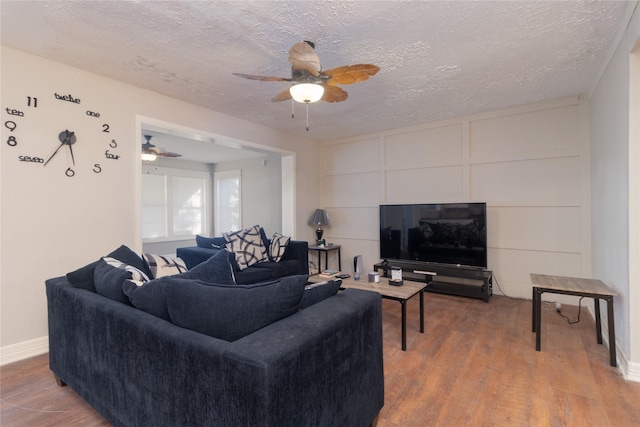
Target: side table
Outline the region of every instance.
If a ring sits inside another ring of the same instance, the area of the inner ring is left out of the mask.
[[[613,298],[618,294],[599,280],[538,274],[530,273],[533,291],[532,300],[532,331],[536,333],[536,350],[540,352],[541,346],[541,316],[542,295],[544,292],[594,298],[595,320],[597,344],[602,344],[601,318],[599,300],[602,299],[607,302],[607,310],[609,341],[610,364],[613,368],[617,366],[615,342],[615,324]]]
[[[316,251],[318,254],[318,274],[320,274],[322,270],[321,265],[321,254],[324,253],[325,255],[325,270],[328,269],[328,262],[329,252],[337,251],[338,261],[338,271],[341,271],[341,245],[336,245],[328,246],[330,245],[320,246],[309,246],[308,249],[310,251]]]

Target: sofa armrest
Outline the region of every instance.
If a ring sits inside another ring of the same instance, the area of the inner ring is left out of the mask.
[[[302,241],[290,240],[282,260],[294,260],[298,261],[299,265],[299,269],[296,274],[309,274],[308,261],[308,242]]]
[[[381,299],[378,293],[348,289],[336,295],[266,327],[232,343],[225,352],[227,372],[231,377],[227,383],[243,394],[242,398],[229,403],[236,406],[231,411],[237,414],[241,425],[265,426],[369,426],[384,404],[384,390]]]
[[[115,426],[147,425],[162,426],[175,426],[232,425],[232,416],[222,402],[229,398],[224,386],[224,350],[231,343],[176,326],[169,322],[134,308],[83,289],[73,288],[64,277],[46,280],[49,328],[49,357],[51,370]]]

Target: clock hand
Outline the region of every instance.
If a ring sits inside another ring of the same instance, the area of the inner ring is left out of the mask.
[[[49,161],[54,157],[63,145],[65,145],[65,144],[64,140],[56,149],[46,161],[43,166],[46,166]]]
[[[72,147],[73,146],[69,144],[68,146],[70,151],[71,156],[74,167],[75,165],[75,161],[73,152]]]

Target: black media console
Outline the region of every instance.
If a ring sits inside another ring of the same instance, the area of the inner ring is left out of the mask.
[[[479,268],[448,265],[435,263],[392,260],[386,260],[373,265],[374,271],[382,270],[383,277],[390,277],[390,271],[393,267],[402,269],[402,279],[427,283],[426,291],[483,299],[487,304],[492,293],[492,271]]]

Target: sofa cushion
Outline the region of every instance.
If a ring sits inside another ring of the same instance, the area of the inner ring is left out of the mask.
[[[168,312],[171,322],[179,326],[227,341],[234,341],[296,312],[307,281],[307,275],[285,277],[275,281],[243,286],[235,286],[211,284],[195,280],[186,281],[167,287],[166,293],[167,297]]]
[[[236,283],[232,266],[230,262],[230,254],[226,249],[222,249],[206,261],[197,265],[190,270],[180,275],[181,278],[190,279],[197,279],[212,283],[235,285]]]
[[[300,308],[303,309],[315,304],[336,294],[341,286],[342,282],[341,280],[332,280],[323,282],[306,285],[300,304]]]
[[[236,261],[240,271],[257,263],[268,261],[268,253],[260,234],[260,227],[256,225],[250,228],[241,230],[231,233],[223,233],[226,243],[226,249],[235,254]]]
[[[291,237],[285,236],[279,233],[274,233],[270,243],[269,250],[269,255],[271,260],[275,262],[279,262],[284,255]]]
[[[146,263],[151,274],[151,278],[156,278],[179,274],[188,271],[188,270],[183,260],[179,258],[145,253],[143,255],[143,259]]]
[[[96,292],[94,280],[94,272],[100,260],[97,260],[78,269],[68,273],[66,276],[69,281],[74,287]],[[109,257],[114,258],[124,263],[135,267],[149,275],[150,273],[147,269],[141,257],[125,245],[122,245],[107,255]]]
[[[195,279],[186,279],[179,275],[163,277],[153,280],[141,286],[137,286],[129,280],[124,281],[123,289],[135,307],[185,328],[224,340],[233,341],[280,319],[290,315],[297,311],[308,276],[304,275],[286,277],[278,280],[243,286],[210,283]]]
[[[138,281],[144,281],[149,280],[145,273],[135,267],[129,265],[109,257],[105,257],[98,261],[94,273],[94,281],[96,292],[101,295],[126,304],[131,305],[129,298],[123,292],[123,283],[130,279]]]
[[[170,320],[167,305],[167,291],[168,287],[174,286],[196,280],[206,284],[235,285],[233,274],[228,258],[228,252],[223,249],[208,260],[198,265],[189,271],[176,275],[157,278],[144,283],[127,280],[121,282],[121,290],[133,306],[149,313],[153,314],[166,320]]]
[[[226,244],[226,240],[222,237],[207,237],[199,235],[196,235],[196,243],[198,247],[210,249],[219,249],[224,248]]]

